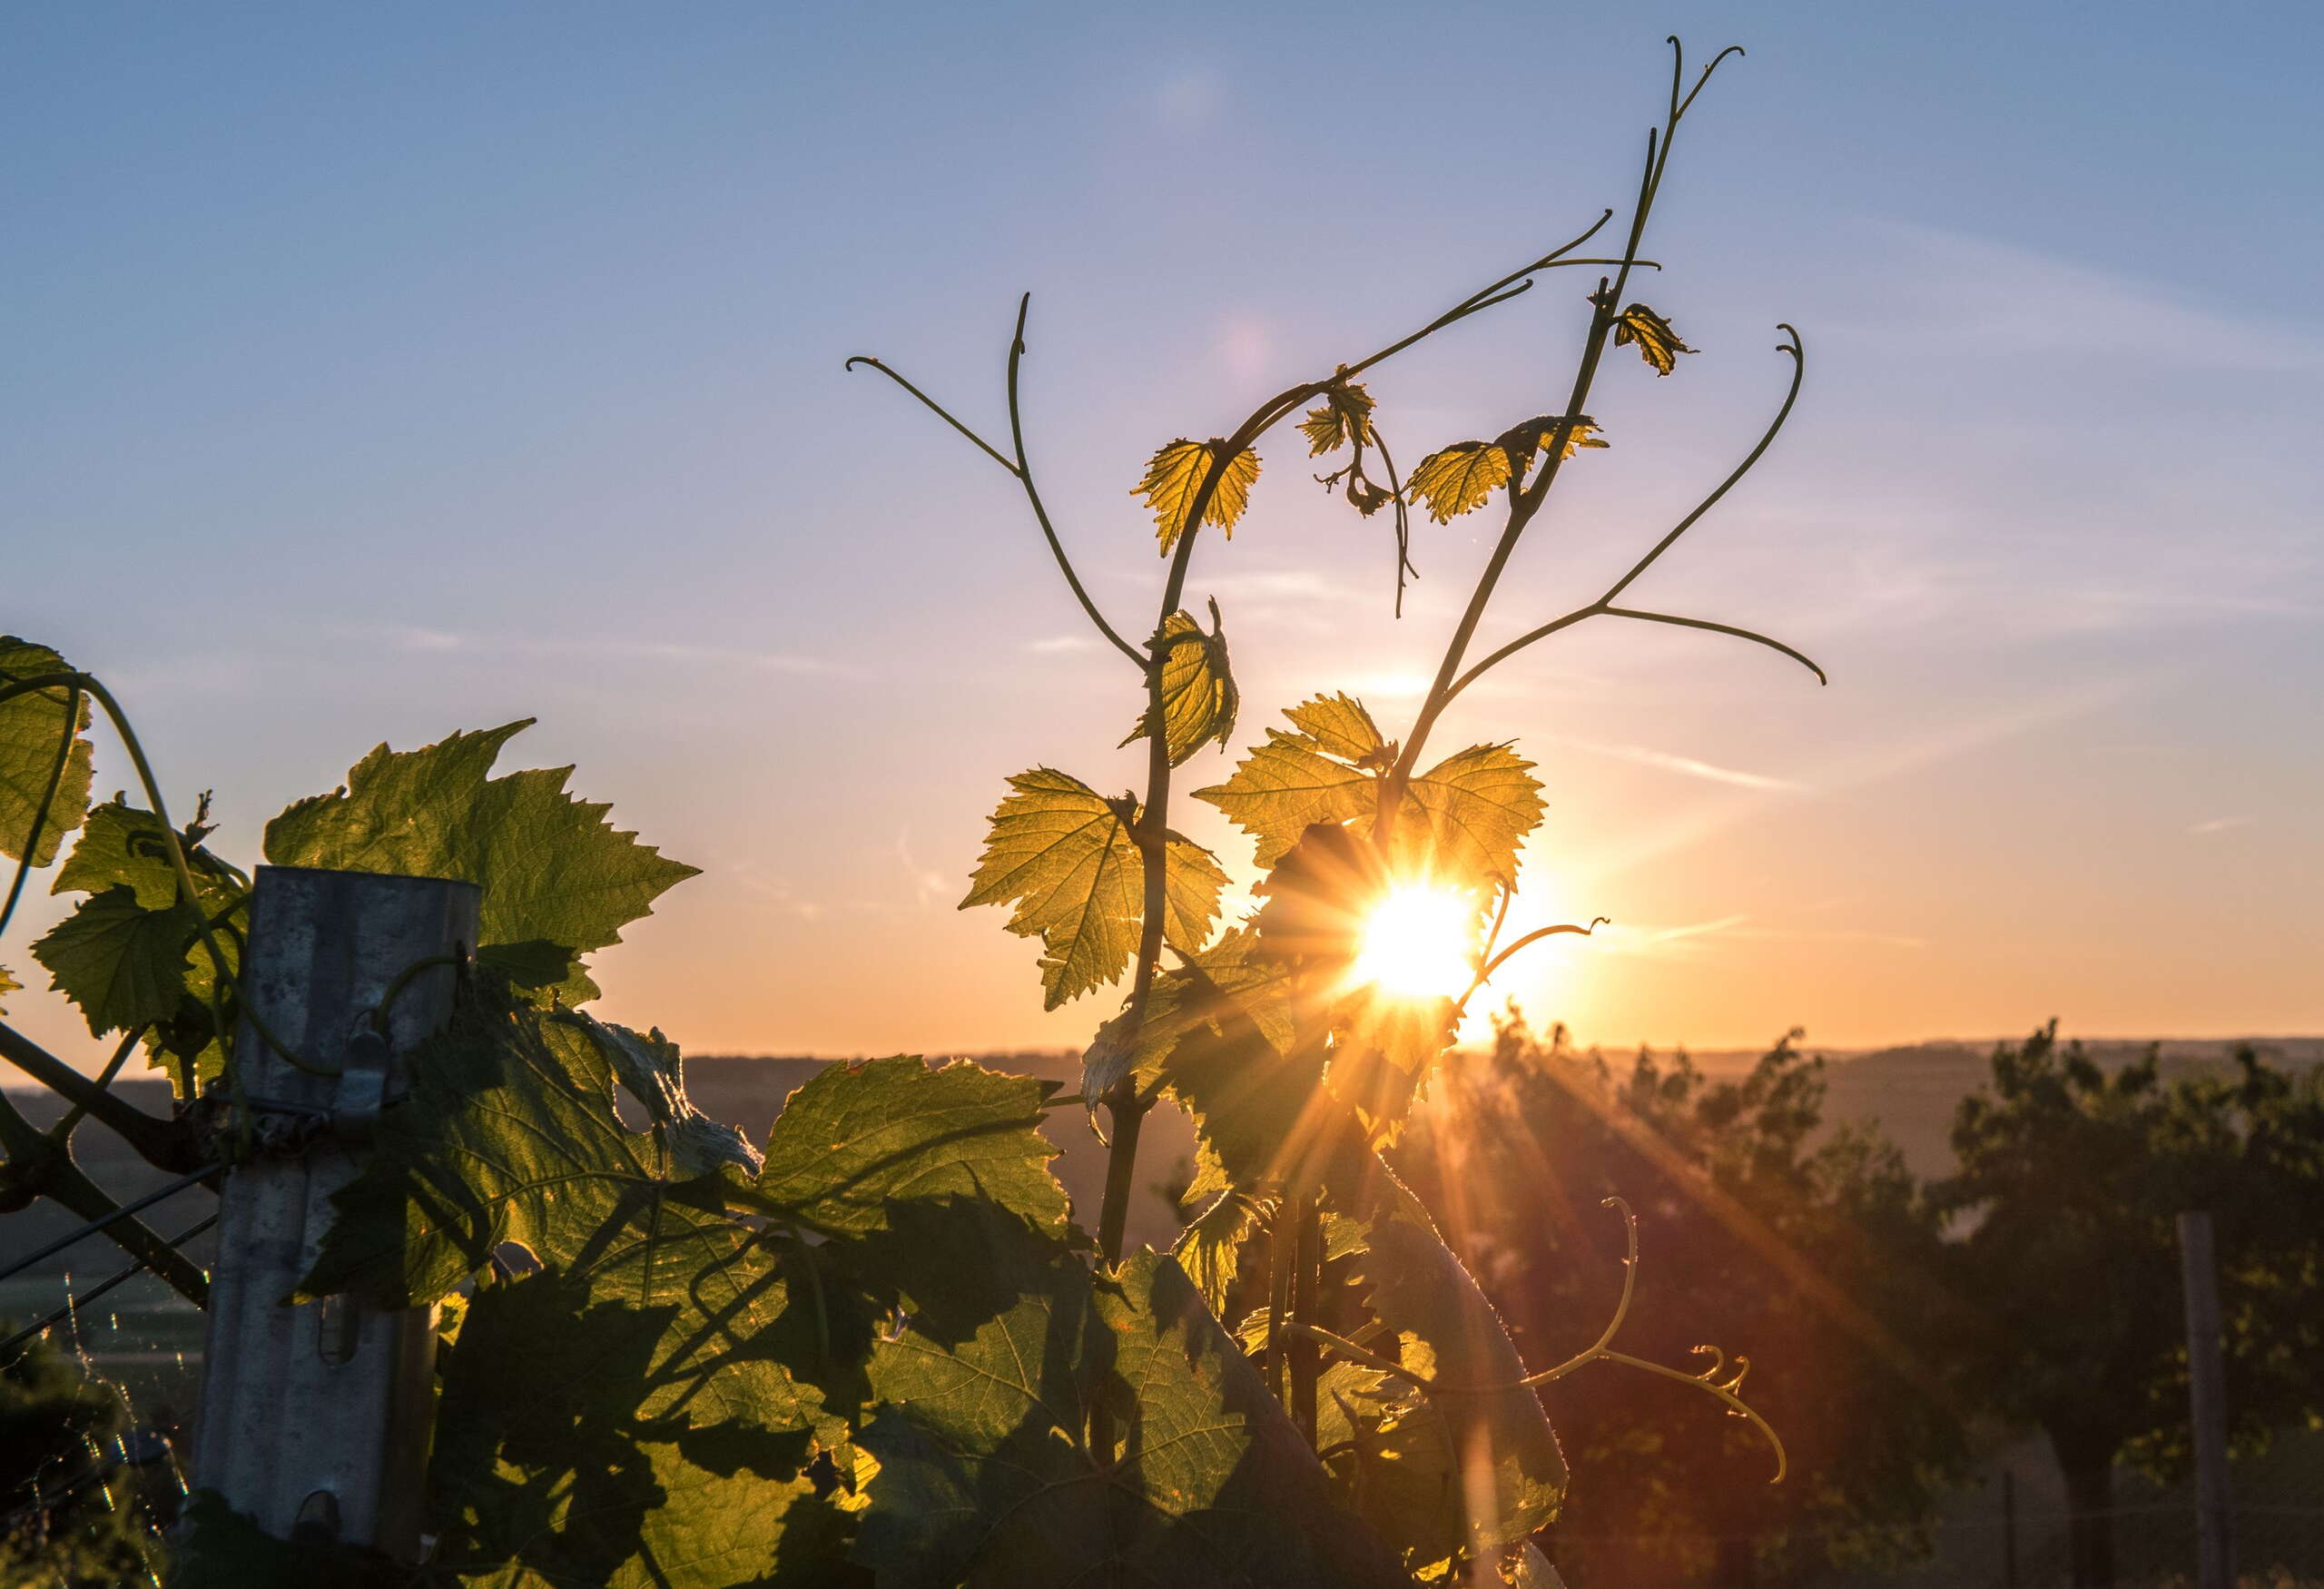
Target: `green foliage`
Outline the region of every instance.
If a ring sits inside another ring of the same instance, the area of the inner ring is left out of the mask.
[[[1230,456],[1224,439],[1200,442],[1181,439],[1167,444],[1154,454],[1141,480],[1130,494],[1144,497],[1155,518],[1161,553],[1167,555],[1187,529],[1205,485],[1216,472],[1216,483],[1200,512],[1199,524],[1216,527],[1231,538],[1233,528],[1246,509],[1250,489],[1256,484],[1261,466],[1255,449],[1246,447]]]
[[[2041,1428],[2054,1448],[2078,1510],[2105,1512],[2115,1463],[2128,1461],[2161,1479],[2182,1475],[2191,1461],[2177,1215],[2207,1210],[2215,1229],[2232,1436],[2247,1450],[2266,1445],[2270,1429],[2324,1418],[2324,1280],[2316,1233],[2324,1226],[2324,1070],[2287,1074],[2246,1046],[2228,1071],[2167,1073],[2159,1052],[2112,1069],[2057,1037],[2054,1023],[1993,1053],[1990,1082],[1958,1105],[1952,1137],[1958,1171],[1932,1189],[1937,1207],[1962,1228],[1944,1270],[1965,1316],[1947,1357],[1965,1391],[2010,1424]],[[2074,1555],[2091,1568],[2112,1553],[2103,1516],[2075,1531]]]
[[[53,986],[81,1006],[94,1034],[145,1027],[143,1043],[152,1063],[171,1069],[181,1092],[222,1072],[227,1048],[220,1020],[231,1027],[234,1005],[218,982],[210,945],[224,959],[231,977],[240,941],[231,932],[216,932],[204,945],[197,917],[223,925],[247,898],[249,881],[240,871],[208,850],[207,795],[196,818],[174,836],[195,887],[192,910],[180,904],[181,882],[169,856],[170,835],[155,814],[116,799],[93,808],[78,842],[54,882],[53,892],[91,893],[34,952],[52,972]]]
[[[979,1203],[933,1209],[914,1232],[901,1284],[919,1300],[901,1334],[874,1347],[869,1377],[883,1406],[860,1435],[878,1461],[857,1554],[885,1586],[1000,1585],[1037,1589],[1092,1582],[1271,1585],[1401,1584],[1406,1581],[1378,1543],[1330,1505],[1325,1474],[1177,1265],[1149,1254],[1129,1259],[1114,1277],[1094,1277],[1083,1262]],[[1108,1404],[1128,1420],[1128,1436],[1116,1461],[1105,1462],[1088,1446],[1090,1415]]]
[[[84,694],[74,709],[68,688],[54,686],[0,699],[0,856],[44,867],[54,860],[64,836],[79,826],[90,803],[93,746],[84,733],[91,720],[88,698]],[[0,636],[0,686],[71,670],[54,650],[12,636]],[[37,835],[33,832],[36,816],[41,818]],[[60,766],[59,751],[69,745]]]
[[[500,748],[532,719],[486,731],[458,733],[419,751],[395,752],[381,744],[353,768],[342,790],[295,803],[267,825],[265,856],[271,864],[452,878],[484,886],[481,946],[547,943],[585,954],[619,942],[619,928],[649,913],[654,899],[696,870],[669,860],[605,821],[607,806],[574,798],[563,788],[571,767],[487,775]],[[596,986],[578,970],[556,990],[568,1004],[596,997]]]
[[[1001,1075],[962,1061],[931,1070],[915,1057],[901,1056],[830,1067],[793,1093],[768,1135],[765,1166],[747,1193],[752,1205],[818,1231],[862,1233],[881,1227],[889,1206],[900,1199],[979,1196],[1055,1236],[1067,1223],[1066,1199],[1046,1165],[1057,1150],[1038,1131],[1045,1087],[1032,1079]]]
[[[1206,745],[1215,742],[1224,750],[1230,740],[1239,708],[1239,695],[1232,675],[1216,602],[1210,603],[1212,628],[1206,632],[1190,614],[1181,610],[1173,614],[1158,629],[1150,646],[1161,655],[1161,699],[1162,719],[1170,765],[1180,765]],[[1126,745],[1154,733],[1154,714],[1150,705],[1135,729],[1121,743]]]
[[[133,887],[121,883],[79,903],[73,914],[32,946],[34,956],[51,972],[52,985],[80,1008],[93,1035],[141,1027],[173,1013],[182,994],[187,946],[195,933],[191,918],[173,905],[157,910],[142,908]]]
[[[1043,939],[1042,979],[1049,1009],[1119,978],[1137,949],[1142,918],[1145,858],[1133,831],[1143,813],[1132,795],[1109,800],[1069,775],[1040,766],[1009,779],[1012,790],[991,817],[985,852],[960,907],[1016,902],[1007,930]],[[1165,834],[1166,941],[1186,951],[1200,947],[1216,922],[1226,875],[1207,851],[1177,834]]]

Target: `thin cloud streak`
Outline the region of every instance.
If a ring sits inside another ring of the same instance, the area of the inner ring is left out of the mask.
[[[1558,735],[1555,742],[1589,753],[1722,785],[1765,792],[1805,793],[1808,786],[1797,781],[1725,767],[1689,757],[1639,745],[1609,744]]]

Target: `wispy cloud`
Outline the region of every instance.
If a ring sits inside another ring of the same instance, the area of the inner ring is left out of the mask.
[[[1588,753],[1728,785],[1767,792],[1805,792],[1807,786],[1796,781],[1718,765],[1690,757],[1639,745],[1601,743],[1559,735],[1557,742]]]
[[[597,637],[587,639],[504,634],[478,634],[415,627],[399,627],[388,631],[389,643],[407,652],[445,655],[564,656],[587,656],[685,665],[741,666],[789,675],[861,676],[861,668],[830,659],[799,654],[685,643]]]
[[[1094,637],[1076,635],[1068,635],[1043,637],[1026,642],[1022,649],[1039,655],[1059,655],[1083,653],[1096,650],[1102,643]]]
[[[2244,814],[2210,819],[2194,823],[2186,831],[2194,835],[2210,835],[2245,826],[2251,819]]]
[[[1877,226],[1896,256],[1884,272],[1877,333],[1883,340],[1988,355],[2122,355],[2152,365],[2242,370],[2311,369],[2324,362],[2324,341],[2280,325],[2257,337],[2247,324],[2200,305],[2193,293],[1989,239],[1923,225],[1890,222]]]

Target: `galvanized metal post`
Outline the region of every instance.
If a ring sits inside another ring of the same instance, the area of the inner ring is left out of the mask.
[[[244,1018],[234,1048],[244,1090],[271,1128],[291,1132],[289,1148],[234,1167],[222,1195],[217,1264],[212,1285],[192,1478],[281,1538],[309,1531],[417,1560],[432,1392],[434,1309],[369,1311],[337,1297],[293,1307],[285,1302],[315,1257],[332,1215],[330,1196],[359,1171],[369,1122],[401,1083],[401,1056],[448,1016],[458,975],[450,959],[474,945],[480,891],[468,883],[297,868],[259,868],[241,980],[249,1009],[300,1060],[338,1075],[311,1075],[291,1064]],[[383,1041],[375,1026],[389,994]]]
[[[2222,1337],[2212,1221],[2209,1212],[2181,1212],[2176,1219],[2181,1253],[2197,1498],[2198,1584],[2201,1589],[2232,1589],[2235,1580],[2227,1451]]]

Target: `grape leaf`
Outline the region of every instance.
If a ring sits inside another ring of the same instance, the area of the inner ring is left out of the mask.
[[[1083,1262],[977,1203],[939,1208],[911,1243],[911,1278],[944,1305],[913,1308],[899,1336],[876,1345],[868,1373],[882,1406],[857,1436],[879,1461],[854,1553],[884,1589],[949,1589],[954,1584],[1032,1589],[1130,1582],[1158,1585],[1406,1586],[1401,1568],[1364,1526],[1328,1505],[1326,1475],[1176,1264],[1147,1252],[1132,1257],[1112,1278],[1093,1278]],[[1125,1442],[1116,1463],[1101,1464],[1088,1446],[1089,1414],[1100,1402],[1117,1407]]]
[[[161,1022],[174,1013],[183,994],[188,945],[196,934],[192,914],[172,904],[158,911],[142,908],[133,887],[120,883],[81,902],[73,914],[32,945],[32,953],[52,974],[52,985],[80,1008],[94,1036]]]
[[[5,966],[0,966],[0,1001],[4,1001],[6,994],[21,991],[23,984],[15,981]],[[5,1014],[5,1006],[4,1002],[0,1002],[0,1014]]]
[[[1151,646],[1163,648],[1161,702],[1166,745],[1171,766],[1180,765],[1214,739],[1223,750],[1231,737],[1239,707],[1239,695],[1232,675],[1218,608],[1215,600],[1210,603],[1212,628],[1206,633],[1191,615],[1183,610],[1174,613],[1159,628]],[[1121,743],[1124,746],[1153,733],[1153,711],[1150,705],[1132,731]]]
[[[1655,369],[1659,378],[1673,372],[1677,354],[1696,352],[1679,339],[1667,320],[1642,303],[1633,301],[1617,319],[1612,334],[1616,346],[1636,345],[1646,362]]]
[[[406,753],[378,746],[352,769],[342,790],[297,802],[267,824],[263,853],[272,864],[451,878],[478,883],[484,890],[479,936],[482,946],[542,942],[586,953],[620,942],[620,927],[649,913],[655,898],[697,870],[670,860],[605,820],[608,806],[575,798],[563,788],[571,768],[526,770],[491,778],[490,765],[506,742],[533,721],[527,719],[487,731],[456,733],[438,744]],[[578,970],[557,990],[567,1004],[596,997],[595,984]]]
[[[780,1359],[812,1349],[808,1306],[794,1305],[788,1279],[764,1245],[744,1241],[724,1252],[697,1248],[687,1267],[629,1258],[577,1273],[555,1268],[481,1288],[474,1298],[443,1370],[428,1485],[437,1567],[467,1582],[509,1589],[557,1589],[582,1584],[635,1589],[720,1589],[744,1583],[773,1589],[857,1583],[845,1560],[849,1519],[818,1495],[807,1463],[846,1433],[812,1388],[792,1378]]]
[[[731,1247],[739,1232],[724,1210],[724,1182],[716,1176],[685,1178],[665,1141],[624,1129],[614,1112],[614,1073],[605,1054],[584,1032],[507,1001],[487,984],[464,996],[446,1029],[409,1055],[409,1095],[380,1118],[371,1158],[361,1173],[333,1195],[334,1218],[300,1292],[301,1299],[347,1290],[373,1307],[401,1308],[432,1303],[486,1265],[501,1245],[517,1242],[549,1264],[586,1249],[664,1255],[674,1264]]]
[[[656,1131],[666,1133],[666,1142],[676,1174],[684,1179],[713,1173],[722,1166],[733,1166],[749,1176],[758,1173],[763,1158],[737,1129],[709,1119],[693,1105],[685,1093],[681,1051],[655,1028],[644,1037],[625,1026],[600,1022],[586,1012],[559,1012],[562,1019],[588,1034],[612,1065],[623,1087],[645,1108]]]
[[[1368,445],[1373,439],[1370,417],[1376,404],[1361,383],[1342,381],[1325,390],[1322,405],[1310,410],[1299,428],[1311,442],[1311,457],[1319,457],[1351,444]]]
[[[1371,1308],[1405,1343],[1405,1364],[1435,1381],[1427,1400],[1443,1420],[1451,1451],[1472,1455],[1462,1487],[1469,1506],[1468,1531],[1472,1541],[1492,1547],[1513,1546],[1555,1518],[1568,1480],[1565,1464],[1535,1390],[1519,1384],[1526,1371],[1496,1311],[1469,1274],[1397,1184],[1390,1212],[1377,1199],[1362,1267]],[[1383,1168],[1375,1186],[1394,1181]]]
[[[1399,871],[1426,875],[1458,887],[1484,891],[1514,883],[1519,845],[1539,823],[1547,806],[1539,795],[1542,785],[1530,775],[1533,765],[1503,744],[1472,745],[1456,753],[1409,781],[1396,831]]]
[[[1130,494],[1144,497],[1155,516],[1161,552],[1167,556],[1188,525],[1188,518],[1215,464],[1225,459],[1216,485],[1202,510],[1200,523],[1217,527],[1231,538],[1233,527],[1246,509],[1249,495],[1262,467],[1255,450],[1247,447],[1229,459],[1223,438],[1199,442],[1180,439],[1165,445],[1153,457],[1142,479]]]
[[[85,694],[68,723],[69,691],[60,686],[20,695],[0,702],[0,857],[29,861],[35,867],[52,864],[64,835],[79,826],[90,803],[93,745],[84,734],[90,721],[90,705]],[[14,636],[0,636],[0,685],[72,669],[55,651]],[[60,773],[57,760],[69,731],[72,740]],[[46,797],[47,809],[36,836],[33,827]]]
[[[1039,1132],[1044,1089],[1032,1078],[1000,1074],[963,1061],[931,1070],[914,1055],[831,1065],[792,1093],[767,1136],[765,1165],[752,1186],[734,1194],[752,1206],[826,1232],[859,1232],[879,1228],[897,1199],[958,1194],[981,1196],[1044,1229],[1060,1231],[1068,1217],[1066,1197],[1047,1165],[1058,1150]]]
[[[1362,765],[1384,748],[1384,738],[1364,704],[1342,693],[1327,696],[1317,696],[1285,710],[1286,717],[1322,751]]]
[[[1545,452],[1564,421],[1561,416],[1544,416],[1529,419],[1503,433],[1497,440],[1513,461],[1529,462],[1537,454]],[[1600,428],[1587,416],[1578,416],[1568,433],[1561,457],[1569,459],[1584,448],[1604,449],[1610,445],[1597,434]]]
[[[1406,479],[1407,499],[1425,507],[1433,519],[1443,524],[1483,504],[1493,491],[1508,483],[1512,473],[1510,456],[1497,442],[1465,441],[1448,447],[1423,458]]]
[[[1207,948],[1182,956],[1185,965],[1158,973],[1149,992],[1144,1021],[1133,1031],[1128,1010],[1105,1023],[1084,1056],[1083,1098],[1093,1105],[1126,1071],[1137,1073],[1142,1085],[1158,1076],[1162,1063],[1180,1039],[1196,1029],[1216,1030],[1216,1022],[1231,1014],[1249,1016],[1258,1022],[1263,1038],[1279,1051],[1288,1051],[1295,1040],[1285,992],[1292,972],[1282,961],[1256,954],[1256,942],[1249,928],[1237,926]]]
[[[1340,824],[1373,814],[1377,810],[1378,781],[1374,775],[1392,751],[1362,704],[1344,695],[1313,697],[1285,711],[1296,732],[1269,729],[1266,742],[1255,747],[1226,783],[1194,791],[1194,797],[1214,804],[1256,839],[1256,860],[1269,868],[1315,824]]]
[[[153,813],[128,805],[118,797],[91,809],[81,837],[53,883],[51,893],[101,893],[116,884],[130,886],[141,909],[164,910],[176,902],[181,885],[169,856],[164,825]],[[204,848],[200,842],[212,829],[199,819],[180,836],[181,847],[205,912],[213,913],[250,886],[247,876]]]
[[[1016,902],[1007,930],[1043,939],[1042,972],[1049,1009],[1118,978],[1137,952],[1143,904],[1144,859],[1129,830],[1140,814],[1131,795],[1109,801],[1070,775],[1040,766],[1009,779],[1012,791],[993,813],[984,853],[960,907]],[[1165,837],[1166,942],[1185,951],[1197,947],[1208,937],[1226,878],[1209,852],[1172,832]]]
[[[1206,1140],[1197,1142],[1195,1175],[1181,1201],[1203,1204],[1170,1252],[1215,1316],[1223,1314],[1237,1272],[1241,1247],[1274,1206],[1271,1199],[1253,1197],[1234,1186],[1216,1151]]]

